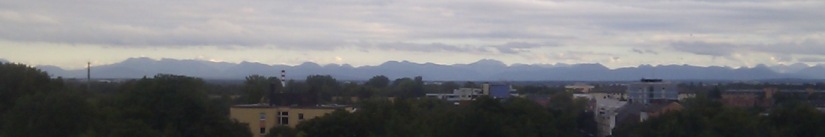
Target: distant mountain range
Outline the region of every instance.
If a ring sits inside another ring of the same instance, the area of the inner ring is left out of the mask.
[[[711,66],[707,67],[684,65],[641,65],[637,67],[610,69],[600,64],[537,64],[533,65],[525,64],[519,64],[507,65],[499,61],[487,59],[468,64],[445,65],[429,63],[416,63],[405,61],[391,61],[375,66],[354,67],[346,64],[342,65],[332,64],[323,66],[318,64],[309,62],[294,66],[282,65],[271,65],[249,62],[233,63],[192,60],[163,59],[157,60],[147,58],[131,58],[121,62],[107,65],[96,66],[92,68],[92,78],[138,78],[146,76],[150,77],[158,73],[184,75],[198,77],[206,79],[243,79],[247,76],[255,74],[267,76],[280,76],[280,70],[287,70],[287,79],[303,79],[307,76],[316,74],[325,75],[330,75],[340,80],[365,80],[377,75],[383,75],[393,78],[421,76],[427,80],[472,81],[622,81],[637,80],[644,77],[651,78],[651,77],[674,80],[755,80],[778,79],[825,79],[825,65],[811,66],[800,64],[772,66],[760,65],[750,68],[738,68]],[[53,77],[76,78],[85,78],[87,70],[67,70],[54,66],[35,66],[40,69],[49,72]]]

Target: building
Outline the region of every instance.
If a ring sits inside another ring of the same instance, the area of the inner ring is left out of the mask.
[[[518,96],[515,89],[513,89],[511,85],[501,84],[493,84],[486,83],[482,84],[482,92],[484,95],[488,95],[492,97],[492,98],[501,99],[505,99],[514,96]]]
[[[676,85],[670,82],[666,82],[660,79],[642,79],[638,82],[629,84],[626,91],[628,99],[631,103],[640,103],[644,104],[659,103],[666,103],[672,101],[678,101],[679,97],[679,93]]]
[[[697,94],[696,92],[681,90],[680,91],[678,95],[678,100],[680,101],[684,101],[691,98],[695,98]]]
[[[606,93],[592,93],[588,95],[590,95],[595,102],[595,108],[594,114],[595,120],[597,124],[597,129],[598,131],[597,136],[599,137],[612,136],[612,131],[616,126],[617,117],[620,108],[624,107],[627,103],[626,101],[622,101],[620,96],[610,94]]]
[[[454,89],[452,93],[430,93],[426,94],[426,97],[440,99],[450,101],[464,101],[475,100],[475,98],[480,97],[478,96],[484,95],[482,89],[474,88],[461,88],[457,89]]]
[[[751,107],[756,106],[761,99],[760,98],[760,94],[766,93],[764,91],[760,90],[728,90],[722,93],[721,92],[721,97],[720,102],[725,105],[727,106],[740,107]]]
[[[591,90],[589,94],[603,94],[610,95],[611,97],[615,97],[620,99],[619,100],[627,101],[627,96],[626,91],[627,93],[627,88],[626,84],[616,84],[614,85],[605,85],[597,87]]]
[[[735,89],[727,90],[721,93],[720,102],[727,106],[740,107],[772,107],[774,102],[773,96],[778,93],[778,88],[764,88],[762,89]],[[786,93],[795,93],[790,91]]]
[[[595,86],[583,83],[575,83],[577,84],[569,85],[565,86],[566,89],[576,91],[583,93],[589,93],[593,88],[594,90]]]
[[[280,92],[276,93],[276,88],[275,83],[270,83],[270,91],[268,95],[262,98],[260,103],[254,104],[249,104],[237,105],[230,107],[230,118],[240,123],[244,123],[250,128],[250,132],[254,135],[265,136],[271,128],[281,126],[286,126],[294,128],[300,122],[325,115],[339,109],[350,111],[355,111],[351,107],[339,105],[317,105],[317,93],[300,93]]]
[[[677,102],[669,102],[671,103],[661,104],[656,104],[648,106],[641,112],[640,113],[640,122],[642,122],[648,119],[649,118],[654,118],[659,116],[665,113],[671,112],[680,111],[685,108],[679,103]]]
[[[240,123],[244,123],[250,128],[250,132],[256,135],[264,136],[268,133],[270,128],[281,126],[286,126],[294,128],[301,122],[307,120],[322,116],[328,113],[330,113],[338,109],[341,109],[349,111],[353,111],[352,107],[340,106],[318,106],[304,107],[282,106],[270,106],[266,104],[252,104],[248,105],[237,105],[230,108],[230,118],[236,120]]]

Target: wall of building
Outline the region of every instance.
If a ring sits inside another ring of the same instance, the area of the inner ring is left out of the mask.
[[[496,98],[509,98],[510,96],[511,87],[508,85],[490,85],[490,96]]]
[[[758,95],[753,93],[725,93],[721,95],[721,102],[726,105],[730,106],[739,107],[754,107],[758,100]]]
[[[287,117],[287,124],[282,126],[288,126],[294,128],[302,121],[308,120],[314,118],[319,117],[332,112],[340,108],[302,107],[230,107],[230,118],[238,121],[241,123],[246,123],[249,127],[254,136],[265,135],[267,134],[269,129],[273,127],[279,126],[280,115],[279,114],[283,112],[287,112],[286,119]],[[349,108],[341,108],[345,110]],[[263,129],[263,133],[262,135],[261,129]],[[302,114],[303,119],[300,118]],[[263,118],[263,125],[262,121]]]
[[[638,83],[633,83],[628,85],[627,92],[628,99],[635,103],[643,103],[645,104],[650,103],[651,100],[679,100],[679,93],[676,85],[669,82],[640,82]]]

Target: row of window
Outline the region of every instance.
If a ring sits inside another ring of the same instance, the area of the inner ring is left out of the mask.
[[[288,126],[289,122],[289,112],[285,111],[284,112],[280,112],[277,114],[276,115],[277,120],[278,120],[277,124],[283,126]],[[264,112],[261,112],[260,115],[261,123],[260,132],[262,135],[266,133],[266,129],[265,125],[266,115]],[[298,119],[299,121],[303,121],[304,119],[304,115],[303,113],[299,113],[298,115]]]

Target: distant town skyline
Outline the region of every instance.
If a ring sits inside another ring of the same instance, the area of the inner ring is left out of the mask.
[[[672,1],[610,1],[602,0],[580,1],[542,0],[469,0],[443,1],[436,0],[396,1],[374,0],[330,1],[187,1],[130,0],[118,1],[24,1],[0,0],[0,59],[32,65],[53,65],[69,69],[83,68],[89,60],[95,65],[113,64],[134,57],[189,59],[236,63],[245,61],[258,63],[296,65],[305,62],[324,64],[349,64],[355,66],[374,66],[389,61],[430,62],[440,64],[467,64],[483,59],[493,59],[509,64],[567,64],[598,63],[611,68],[635,66],[646,64],[687,64],[701,66],[751,67],[760,64],[770,65],[803,63],[809,65],[825,64],[825,7],[825,1],[801,1],[741,0],[719,1],[692,0]]]

